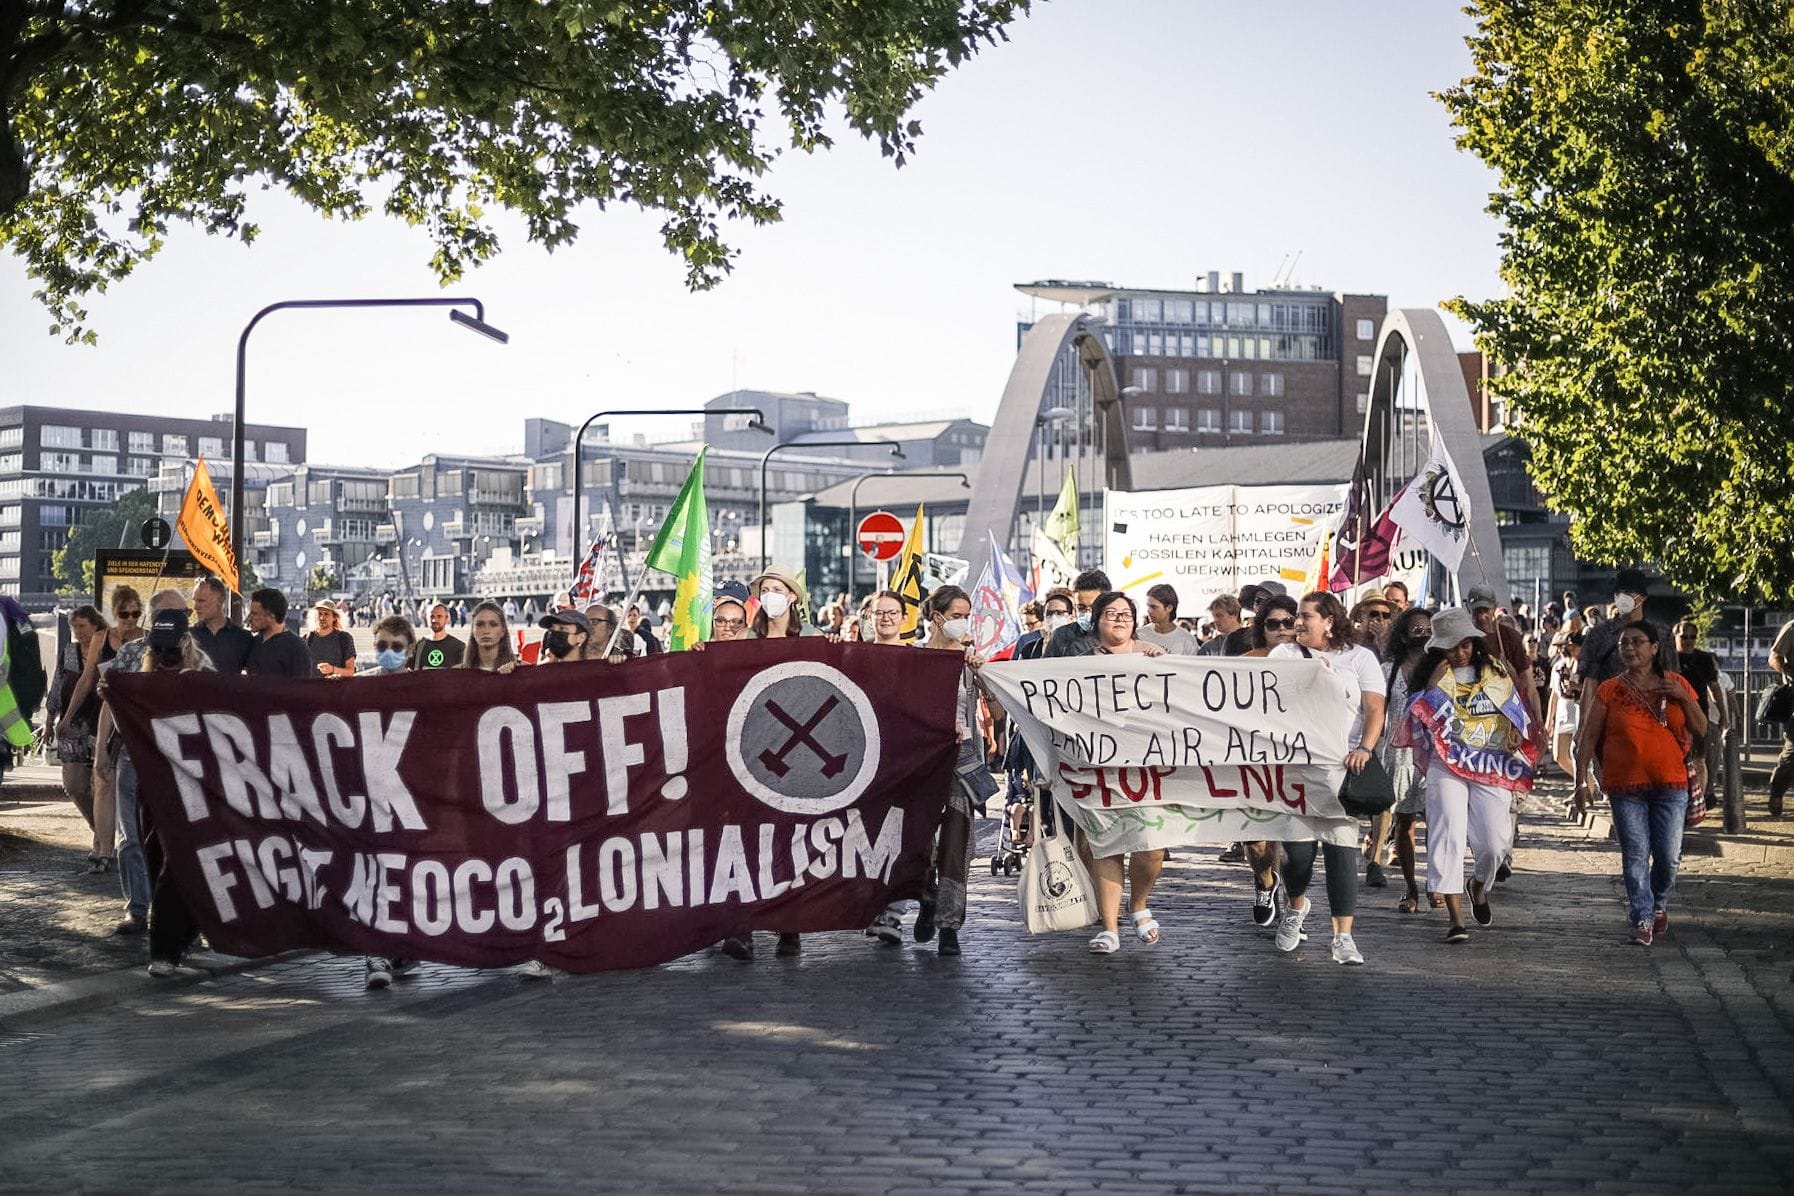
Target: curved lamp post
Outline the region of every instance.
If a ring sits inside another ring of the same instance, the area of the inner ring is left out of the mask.
[[[748,429],[773,434],[773,430],[765,421],[762,409],[751,407],[720,409],[658,409],[654,410],[618,409],[599,411],[588,417],[581,425],[574,439],[574,476],[571,483],[573,499],[573,532],[575,539],[572,553],[574,569],[573,578],[576,583],[585,554],[578,550],[584,546],[581,516],[581,503],[583,495],[583,442],[589,427],[598,420],[610,416],[634,415],[647,416],[676,416],[747,413],[752,416],[747,425]]]
[[[884,444],[890,447],[892,459],[903,460],[907,458],[899,442],[880,438],[871,440],[845,440],[790,442],[782,442],[769,448],[763,456],[760,469],[759,504],[760,569],[764,570],[768,564],[769,558],[767,540],[767,505],[768,465],[772,456],[783,449],[795,448],[860,447],[870,444]]]
[[[962,489],[970,489],[969,474],[958,471],[944,471],[899,475],[893,469],[864,473],[856,478],[850,491],[848,531],[850,542],[848,589],[851,598],[856,583],[858,557],[857,546],[852,539],[856,534],[858,522],[858,496],[861,483],[872,478],[902,476],[909,478],[954,477],[961,481]]]
[[[420,307],[448,307],[451,321],[502,344],[508,343],[509,335],[486,322],[483,301],[469,297],[428,297],[424,298],[351,298],[287,300],[269,304],[258,311],[248,322],[240,335],[236,358],[235,401],[232,440],[232,475],[229,514],[233,559],[240,559],[243,532],[246,370],[246,351],[249,336],[263,319],[278,311],[290,309],[332,309]],[[461,308],[472,308],[471,316],[466,312]]]

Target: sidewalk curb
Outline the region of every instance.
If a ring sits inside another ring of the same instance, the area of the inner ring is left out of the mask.
[[[22,992],[0,995],[0,1032],[53,1017],[97,1009],[151,990],[160,992],[190,987],[212,979],[298,958],[309,952],[296,951],[256,958],[235,957],[202,950],[191,953],[174,977],[156,980],[147,975],[144,964],[56,983]]]

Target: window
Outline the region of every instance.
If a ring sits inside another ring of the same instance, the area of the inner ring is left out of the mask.
[[[198,437],[198,455],[216,459],[223,455],[223,442],[221,437]]]
[[[39,468],[41,472],[68,474],[80,472],[80,454],[67,452],[41,452],[39,459]]]
[[[1196,356],[1196,338],[1191,334],[1186,333],[1180,335],[1179,340],[1181,352],[1180,356],[1187,357]]]
[[[1235,409],[1229,412],[1228,429],[1230,433],[1250,433],[1252,429],[1252,411]]]
[[[150,432],[139,432],[133,431],[128,434],[128,450],[133,453],[152,453],[156,451],[154,434]]]
[[[1362,414],[1368,412],[1369,396],[1368,392],[1360,392],[1356,397],[1356,409],[1357,413]]]
[[[333,483],[328,479],[311,481],[307,488],[307,502],[312,505],[332,505],[334,500]]]
[[[1356,360],[1356,372],[1358,377],[1371,377],[1373,369],[1372,355],[1357,355]]]
[[[1221,390],[1220,372],[1216,370],[1199,370],[1197,376],[1198,394],[1211,395],[1219,394]]]
[[[15,503],[0,507],[0,527],[17,527],[20,523],[21,507]]]
[[[1148,367],[1135,367],[1130,373],[1132,385],[1148,392],[1153,392],[1157,390],[1157,369]]]
[[[1284,376],[1279,373],[1264,373],[1259,376],[1259,392],[1262,396],[1275,398],[1284,396]]]
[[[1242,371],[1229,374],[1229,393],[1238,397],[1249,397],[1253,394],[1252,383],[1253,377],[1250,373]]]
[[[1182,368],[1173,368],[1165,370],[1165,393],[1172,394],[1186,394],[1189,390],[1189,370]]]
[[[188,453],[188,438],[184,435],[164,434],[162,440],[164,454],[185,457]]]
[[[1356,336],[1359,341],[1369,341],[1374,340],[1376,331],[1374,321],[1370,319],[1357,319],[1356,324]]]
[[[17,449],[22,447],[23,441],[23,427],[14,427],[0,428],[0,449]]]
[[[245,440],[244,445],[244,457],[247,462],[256,462],[258,459],[256,442],[252,440]]]
[[[127,464],[127,472],[133,476],[144,477],[153,476],[157,471],[157,463],[153,458],[143,457],[129,457]]]
[[[1206,335],[1197,335],[1194,355],[1201,358],[1207,358],[1212,356],[1211,349],[1211,338]]]
[[[1189,409],[1184,407],[1170,407],[1165,410],[1165,430],[1171,432],[1188,432],[1190,427]]]
[[[1272,327],[1272,306],[1268,304],[1257,304],[1257,316],[1258,326],[1266,328]]]
[[[1285,414],[1279,411],[1264,410],[1259,412],[1259,429],[1261,433],[1272,435],[1283,435],[1285,430]]]
[[[1197,411],[1196,431],[1200,434],[1219,434],[1221,427],[1220,414],[1218,409],[1210,408],[1202,408]]]
[[[90,472],[97,474],[118,474],[118,459],[116,455],[96,455],[91,457]]]
[[[1167,300],[1165,304],[1167,322],[1186,324],[1190,323],[1192,319],[1192,303],[1188,300]]]
[[[82,428],[47,424],[40,427],[39,445],[43,448],[83,448]]]
[[[20,547],[20,532],[16,530],[0,532],[0,552],[17,553]]]
[[[110,452],[116,452],[119,447],[118,431],[111,429],[93,429],[91,436],[91,449]]]
[[[1137,321],[1146,322],[1159,322],[1161,318],[1161,302],[1156,299],[1135,299],[1134,304],[1134,317]]]
[[[1131,346],[1130,352],[1134,355],[1145,355],[1147,351],[1147,335],[1144,331],[1132,331],[1130,338]]]
[[[278,507],[287,508],[293,506],[295,494],[293,481],[269,484],[266,495],[266,505],[270,507]]]
[[[269,463],[284,464],[289,462],[288,447],[285,442],[270,441],[265,443],[264,460]]]
[[[1137,431],[1154,431],[1157,427],[1157,413],[1155,409],[1146,407],[1136,407],[1133,412],[1133,429]]]
[[[22,454],[15,452],[0,454],[0,473],[18,473],[22,467]]]

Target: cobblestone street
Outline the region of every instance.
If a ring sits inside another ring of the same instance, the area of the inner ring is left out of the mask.
[[[511,975],[430,966],[388,992],[364,993],[359,960],[301,957],[189,984],[157,985],[132,966],[112,1004],[0,1021],[0,1184],[7,1190],[557,1189],[756,1192],[1419,1191],[1785,1192],[1794,1181],[1793,883],[1785,868],[1690,854],[1668,939],[1647,952],[1625,942],[1616,857],[1603,840],[1562,824],[1530,822],[1513,882],[1496,891],[1496,923],[1459,948],[1443,944],[1444,913],[1398,914],[1399,886],[1362,892],[1358,937],[1370,966],[1347,970],[1329,962],[1324,929],[1288,957],[1248,923],[1249,876],[1206,851],[1178,853],[1155,901],[1165,941],[1092,959],[1080,933],[1029,939],[1021,930],[1010,884],[977,870],[964,959],[942,959],[929,948],[880,949],[854,933],[811,936],[799,960],[772,959],[768,938],[753,965],[700,955],[654,970],[527,983]],[[3,884],[9,914],[51,889],[13,862]],[[92,967],[142,948],[99,943]],[[8,961],[27,946],[8,921]]]

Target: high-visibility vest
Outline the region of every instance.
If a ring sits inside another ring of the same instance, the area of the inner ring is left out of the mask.
[[[7,643],[9,629],[5,617],[0,615],[0,678],[9,678],[0,682],[0,733],[12,747],[23,748],[30,747],[34,740],[34,734],[28,721],[22,716],[10,684],[10,660]]]

